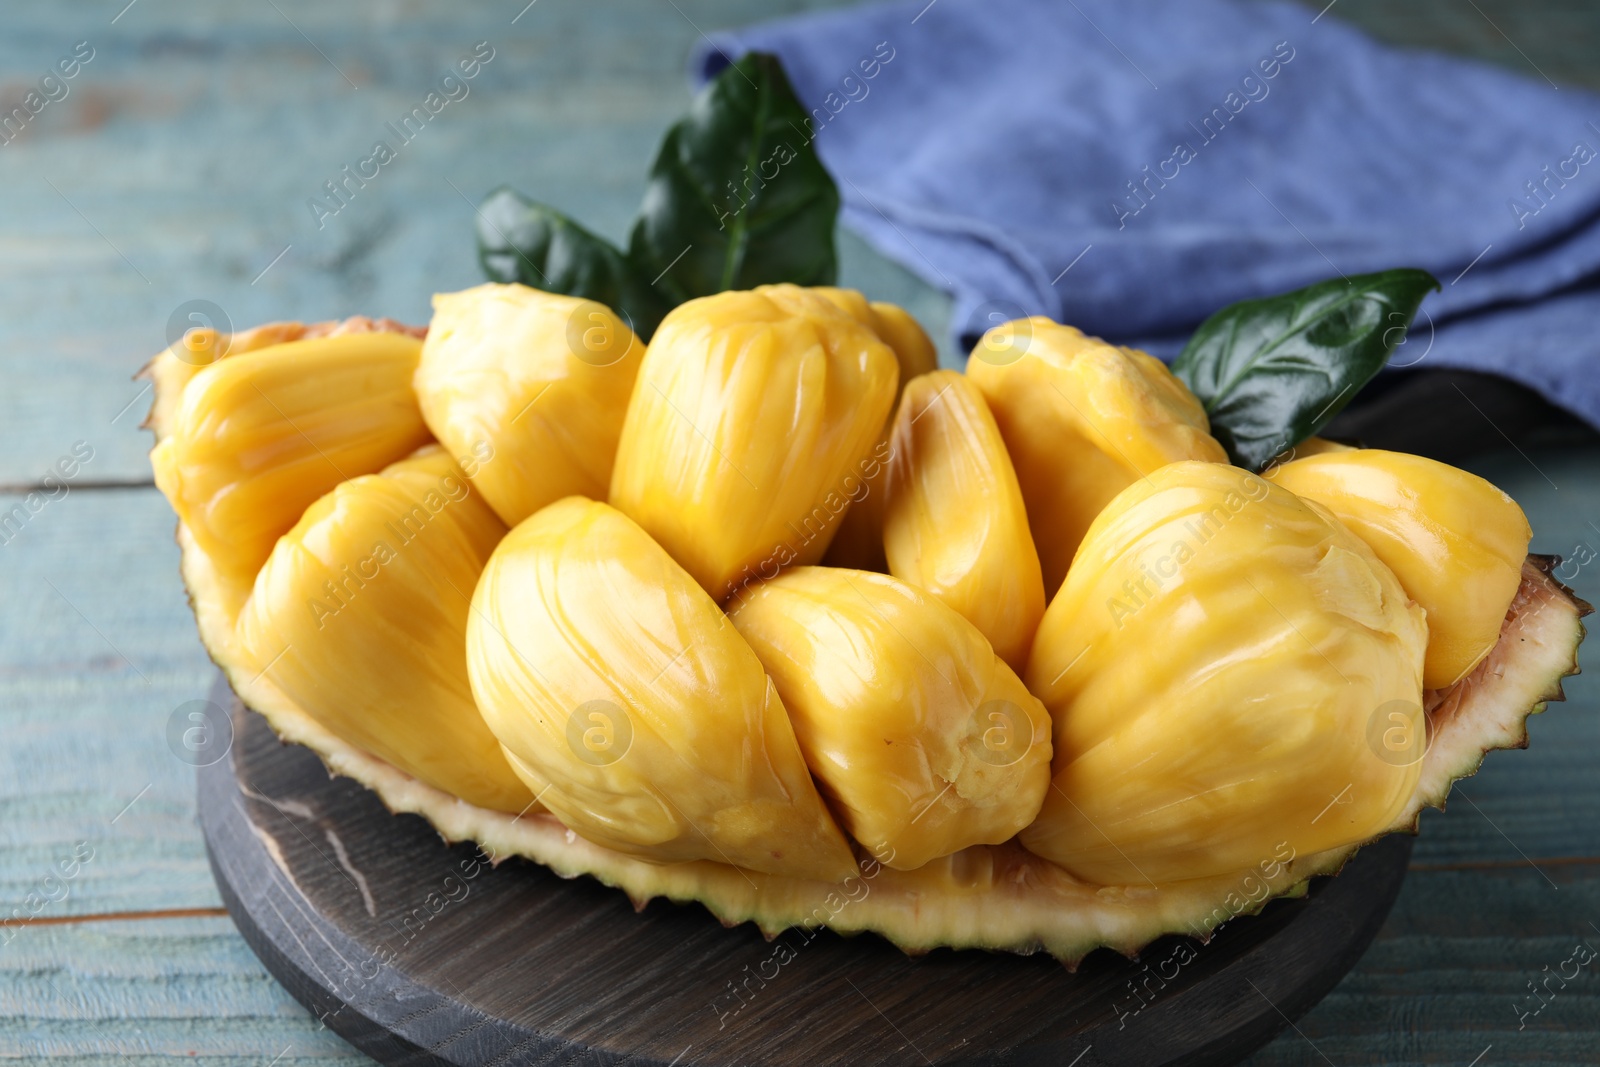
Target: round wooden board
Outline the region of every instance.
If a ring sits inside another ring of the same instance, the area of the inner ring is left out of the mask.
[[[212,699],[231,714],[234,740],[226,757],[199,770],[199,807],[211,864],[228,911],[269,970],[330,1028],[382,1063],[416,1065],[624,1064],[631,1067],[777,1065],[1200,1065],[1232,1063],[1264,1043],[1329,991],[1364,952],[1399,894],[1412,840],[1394,836],[1362,851],[1337,878],[1317,880],[1306,898],[1273,902],[1260,916],[1230,921],[1206,946],[1187,938],[1164,937],[1133,963],[1105,950],[1092,954],[1075,975],[1048,957],[942,950],[914,959],[877,937],[786,931],[786,953],[749,925],[727,929],[702,908],[656,901],[637,914],[625,895],[588,878],[566,881],[530,862],[515,859],[492,869],[471,844],[446,846],[423,818],[389,813],[375,795],[351,780],[331,777],[312,751],[280,741],[220,680]]]

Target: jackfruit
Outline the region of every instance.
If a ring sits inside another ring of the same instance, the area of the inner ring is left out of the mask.
[[[853,496],[822,560],[825,565],[882,572],[888,571],[883,542],[884,477],[887,463],[892,454],[889,438],[890,425],[885,426],[883,435],[862,467],[860,489]],[[858,291],[820,287],[813,290],[831,300],[858,321],[869,326],[894,352],[898,363],[900,391],[915,377],[937,369],[937,353],[933,344],[916,320],[899,306],[882,302],[868,303]]]
[[[220,568],[249,580],[266,560],[278,538],[294,526],[308,506],[341,482],[382,469],[431,440],[410,383],[422,349],[420,341],[400,333],[373,332],[288,342],[228,357],[203,367],[186,380],[165,436],[151,453],[156,483],[195,538]]]
[[[1136,349],[1114,346],[1041,316],[1003,324],[985,333],[968,362],[967,373],[988,402],[1017,472],[1043,574],[1046,596],[1054,596],[1090,523],[1114,496],[1141,476],[1180,459],[1227,463],[1226,451],[1209,435],[1209,423],[1199,400],[1158,360]]]
[[[496,613],[469,614],[462,656],[472,649],[474,627],[483,646],[501,645],[482,657],[502,691],[504,736],[491,730],[506,766],[511,742],[523,747],[511,772],[521,780],[518,794],[476,804],[462,798],[476,787],[435,774],[435,785],[419,776],[439,769],[414,753],[424,730],[400,732],[408,740],[386,757],[336,734],[313,715],[316,694],[301,700],[276,683],[279,665],[259,662],[268,630],[290,634],[296,625],[318,636],[357,619],[386,593],[390,564],[376,578],[338,553],[362,546],[347,536],[382,510],[365,505],[305,520],[318,529],[343,532],[323,542],[285,538],[285,559],[311,555],[338,564],[323,580],[334,582],[337,600],[324,589],[319,597],[331,616],[302,602],[303,618],[294,619],[295,605],[268,612],[274,593],[253,602],[257,575],[231,558],[225,539],[216,558],[183,520],[177,525],[183,572],[203,641],[246,705],[261,712],[283,739],[311,746],[335,773],[348,775],[372,788],[391,809],[426,816],[446,839],[473,839],[495,855],[524,855],[568,877],[586,873],[627,892],[639,905],[655,896],[700,901],[726,923],[754,921],[770,936],[789,926],[827,926],[840,932],[874,931],[914,952],[943,946],[1050,952],[1071,965],[1100,945],[1131,954],[1165,932],[1205,933],[1233,917],[1251,912],[1276,895],[1295,892],[1310,876],[1335,872],[1359,842],[1387,830],[1414,830],[1419,809],[1442,804],[1454,779],[1474,771],[1488,749],[1525,744],[1524,718],[1561,694],[1559,679],[1573,671],[1586,606],[1551,577],[1552,560],[1528,556],[1493,648],[1464,679],[1445,688],[1421,693],[1421,720],[1411,700],[1420,682],[1395,683],[1398,659],[1422,671],[1416,616],[1420,608],[1397,608],[1396,580],[1371,553],[1363,558],[1356,538],[1326,511],[1276,488],[1259,501],[1193,485],[1165,487],[1159,495],[1176,513],[1191,512],[1194,528],[1179,522],[1178,538],[1199,538],[1185,564],[1199,569],[1194,580],[1172,588],[1171,560],[1185,554],[1171,548],[1149,560],[1151,568],[1104,576],[1106,599],[1103,627],[1112,646],[1065,658],[1058,629],[1053,653],[1038,654],[1053,619],[1071,615],[1063,587],[1038,634],[1029,677],[1054,656],[1056,672],[1036,688],[1058,716],[1050,728],[1057,772],[1066,763],[1115,777],[1094,753],[1078,757],[1082,731],[1101,723],[1107,734],[1101,749],[1126,752],[1142,740],[1178,770],[1151,786],[1194,820],[1189,837],[1176,842],[1161,836],[1174,817],[1116,781],[1099,783],[1090,797],[1073,794],[1083,811],[1126,818],[1135,835],[1139,872],[1107,852],[1074,846],[1060,851],[1071,871],[1022,847],[1041,829],[1034,846],[1050,853],[1052,844],[1072,846],[1079,812],[1064,811],[1059,789],[1049,788],[1038,818],[1016,838],[999,844],[972,844],[907,871],[885,865],[865,844],[846,840],[812,784],[790,714],[800,722],[802,701],[827,709],[851,707],[833,699],[833,688],[872,690],[861,678],[820,672],[798,684],[804,695],[788,710],[754,650],[662,548],[611,508],[578,500],[561,501],[527,519],[519,529],[538,529],[545,515],[585,515],[574,538],[555,536],[510,551],[518,532],[504,539],[501,579],[490,583],[488,567],[474,594],[480,603],[493,600]],[[197,368],[168,351],[149,364],[156,391],[150,424],[162,442],[173,435],[191,383],[214,368]],[[1385,700],[1361,723],[1363,742],[1384,768],[1361,763],[1349,698],[1329,696],[1330,687],[1307,682],[1318,670],[1329,676],[1334,664],[1370,695],[1405,689],[1399,700]],[[215,346],[223,364],[247,356],[256,342],[303,340],[344,326],[283,324],[233,335],[232,345]],[[1173,630],[1172,657],[1190,664],[1194,693],[1161,674],[1167,644],[1125,641],[1117,625],[1155,629],[1157,619]],[[1094,585],[1094,573],[1136,562],[1138,553],[1085,545],[1067,586]],[[1311,640],[1295,652],[1299,634],[1251,615],[1237,603],[1249,594],[1244,579],[1258,583]],[[892,638],[873,646],[847,650],[859,661],[880,660],[883,670],[896,678],[960,678],[966,675],[907,666],[888,653]],[[472,721],[454,712],[415,712],[401,703],[403,693],[361,722],[382,733],[388,722]],[[558,721],[541,721],[533,662],[569,689],[545,686],[565,704],[581,693],[584,700]],[[782,656],[817,646],[841,657],[847,654],[810,631],[790,637],[793,620],[774,621],[774,646]],[[1303,722],[1272,711],[1278,697],[1324,725],[1327,753],[1305,753]],[[1221,531],[1253,525],[1234,507],[1241,499],[1276,515],[1274,522],[1230,543]],[[1206,476],[1156,470],[1127,492],[1169,480],[1250,475],[1208,462]],[[1005,714],[982,734],[988,748],[1008,751],[1022,732]],[[1060,716],[1061,687],[1080,684],[1076,674],[1094,665],[1097,682],[1073,700],[1072,715]],[[1386,825],[1379,825],[1389,785],[1414,773],[1415,782]],[[333,495],[348,501],[368,501],[370,483],[392,481],[387,470],[375,478],[356,478]],[[302,367],[307,390],[337,394],[338,367],[325,380],[317,363]],[[859,577],[857,582],[880,583],[925,600],[932,616],[954,617],[926,595],[890,578]],[[465,589],[474,551],[462,550],[466,564],[435,566],[436,574]],[[508,618],[556,640],[510,646]],[[1343,761],[1359,772],[1361,797],[1333,782],[1332,768]],[[1112,503],[1119,524],[1141,526],[1127,515],[1155,515],[1163,509],[1147,502],[1136,507]],[[1229,623],[1210,634],[1197,618],[1202,597]],[[514,807],[517,800],[541,791],[564,811]],[[1231,704],[1218,694],[1208,712],[1202,697],[1225,689],[1215,679],[1227,676],[1239,683]],[[557,576],[547,603],[540,601],[528,572]],[[1319,522],[1327,535],[1320,564],[1307,567],[1316,552],[1307,545]],[[1253,850],[1250,842],[1271,840],[1271,844],[1244,866],[1221,871]],[[273,590],[298,588],[304,578],[282,581],[263,573],[261,583]],[[1131,762],[1120,769],[1122,779],[1161,778]],[[255,650],[246,650],[239,621],[248,606]],[[1249,727],[1277,721],[1283,736],[1263,738]],[[454,501],[429,519],[429,530],[456,514]],[[1132,707],[1122,723],[1108,722],[1105,707]],[[739,614],[764,585],[751,584],[746,597],[731,604]],[[367,328],[414,334],[420,331],[366,320]],[[869,720],[880,725],[905,712],[891,707]],[[889,613],[872,621],[894,620],[913,633],[908,615]],[[384,646],[390,666],[400,658],[398,638]],[[659,816],[672,804],[681,809],[676,826]],[[1290,765],[1299,766],[1302,778],[1287,795]],[[632,739],[616,761],[607,762],[626,732]],[[1211,562],[1205,554],[1227,544],[1225,562]],[[374,690],[388,694],[403,688],[381,678]],[[1154,736],[1150,724],[1165,724],[1173,738]],[[483,517],[489,514],[476,491],[469,498]],[[847,711],[824,721],[853,726]],[[1313,812],[1313,794],[1318,790],[1331,795]],[[849,614],[830,599],[825,616]],[[406,613],[384,610],[383,627]],[[1271,833],[1273,817],[1285,823],[1283,836]],[[683,815],[691,816],[711,832],[698,833]],[[461,730],[438,732],[459,745]],[[997,679],[1007,670],[990,652]],[[538,557],[552,563],[543,570],[528,563]],[[1280,809],[1275,817],[1258,814],[1274,804]],[[886,408],[867,438],[881,430]],[[390,760],[415,762],[409,772]],[[477,529],[496,530],[488,516]],[[942,648],[948,637],[921,644]],[[963,664],[980,662],[977,656],[957,657]],[[787,574],[769,585],[776,588],[791,580]],[[1093,627],[1087,614],[1074,627]],[[365,585],[346,578],[345,565]],[[1328,841],[1346,842],[1308,853]],[[1412,639],[1401,639],[1410,618]],[[493,762],[486,756],[472,762],[483,767]],[[629,753],[646,755],[636,767]],[[1208,715],[1222,724],[1207,729]],[[599,801],[585,806],[575,795]],[[429,628],[436,637],[448,627]]]
[[[471,804],[516,814],[530,809],[534,796],[512,771],[473,702],[466,666],[466,627],[472,589],[505,527],[437,444],[377,473],[346,481],[314,503],[278,543],[258,576],[238,622],[240,642],[252,665],[336,736]]]
[[[906,388],[894,424],[885,497],[884,542],[891,574],[923,589],[973,623],[1005,661],[1017,671],[1024,668],[1045,603],[1041,571],[1016,474],[986,402],[967,377],[952,371],[936,371],[913,380]]]
[[[572,494],[603,498],[608,488],[622,423],[645,348],[625,323],[602,304],[512,284],[487,284],[434,297],[435,312],[414,380],[422,414],[435,436],[469,465],[469,477],[506,524],[513,526],[545,505]]]
[[[1055,748],[1052,785],[1038,819],[1021,834],[1022,845],[1087,881],[1104,885],[1160,884],[1251,869],[1274,856],[1280,841],[1299,856],[1359,844],[1389,829],[1414,795],[1426,742],[1421,679],[1426,633],[1423,613],[1370,548],[1322,509],[1240,468],[1188,460],[1159,468],[1120,493],[1095,520],[1038,630],[1025,680],[1053,715]]]
[[[611,483],[610,502],[656,539],[714,597],[721,601],[749,582],[776,574],[781,567],[814,563],[822,557],[852,496],[860,496],[863,476],[893,401],[898,373],[894,353],[871,331],[822,296],[789,284],[694,299],[667,314],[649,345],[626,416]]]
[[[1044,709],[974,626],[933,597],[891,576],[827,567],[801,567],[749,589],[730,617],[769,673],[789,714],[806,761],[852,836],[885,866],[910,871],[971,845],[1004,843],[1033,820],[1049,782],[1050,724]]]
[[[1274,467],[1266,476],[1277,485],[1325,507],[1366,542],[1398,578],[1403,589],[1426,610],[1429,636],[1422,684],[1429,690],[1454,684],[1473,670],[1496,644],[1507,609],[1521,582],[1521,569],[1533,531],[1519,506],[1505,493],[1478,476],[1425,457],[1375,449],[1358,449],[1316,454]]]
[[[497,547],[477,587],[467,634],[468,669],[479,708],[517,773],[564,824],[592,842],[659,862],[714,859],[754,871],[839,880],[856,870],[853,854],[811,781],[782,701],[752,650],[701,586],[634,522],[607,504],[571,497],[545,508],[516,527]]]

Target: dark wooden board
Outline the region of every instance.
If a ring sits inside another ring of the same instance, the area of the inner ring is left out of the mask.
[[[702,908],[656,901],[637,914],[625,895],[587,878],[565,881],[533,863],[513,859],[492,870],[471,844],[446,845],[421,817],[390,814],[373,794],[349,779],[330,778],[315,753],[279,742],[262,717],[242,706],[220,680],[212,700],[231,715],[232,745],[225,757],[199,770],[199,809],[214,875],[233,920],[271,972],[329,1027],[384,1064],[420,1065],[624,1064],[640,1066],[902,1064],[1208,1065],[1234,1062],[1272,1037],[1329,991],[1364,952],[1398,895],[1412,844],[1397,836],[1362,851],[1338,878],[1318,880],[1306,898],[1274,902],[1259,916],[1230,922],[1207,944],[1164,937],[1133,963],[1105,950],[1091,955],[1075,975],[1047,957],[942,950],[914,959],[879,938],[785,932],[794,957],[775,969],[774,949],[750,924],[727,930]]]

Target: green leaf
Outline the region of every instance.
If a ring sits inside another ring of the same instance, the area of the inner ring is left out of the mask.
[[[479,208],[477,234],[480,264],[491,281],[522,284],[548,292],[561,293],[598,301],[619,313],[642,339],[647,340],[669,307],[622,251],[556,210],[502,186],[489,195]]]
[[[832,285],[837,272],[834,232],[839,204],[838,190],[812,148],[809,120],[775,56],[751,52],[722,72],[697,97],[688,114],[668,131],[652,168],[646,194],[629,243],[634,270],[647,279],[673,304],[726,290],[783,282],[807,285]]]
[[[1172,367],[1201,401],[1211,421],[1212,432],[1237,464],[1257,471],[1286,448],[1312,436],[1337,414],[1383,366],[1396,347],[1404,342],[1408,328],[1425,294],[1441,286],[1426,270],[1404,268],[1331,280],[1277,296],[1231,304],[1202,323]]]

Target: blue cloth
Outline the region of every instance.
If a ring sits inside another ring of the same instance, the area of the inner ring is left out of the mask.
[[[955,297],[955,328],[965,345],[989,322],[1039,313],[1170,358],[1204,317],[1229,303],[1334,277],[1403,266],[1424,266],[1441,280],[1392,365],[1465,368],[1503,373],[1600,426],[1600,286],[1600,96],[1547,83],[1530,65],[1528,77],[1442,55],[1384,47],[1334,18],[1294,4],[1205,0],[913,0],[801,16],[710,37],[692,60],[691,74],[701,82],[749,49],[778,53],[813,120],[815,145],[841,186],[845,222],[882,252]]]

